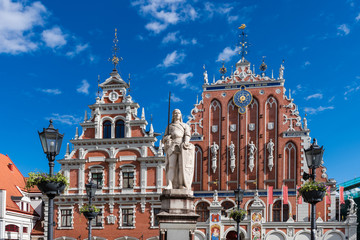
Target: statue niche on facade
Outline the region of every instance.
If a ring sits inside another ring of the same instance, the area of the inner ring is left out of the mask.
[[[194,167],[195,149],[194,145],[190,143],[191,130],[190,126],[182,122],[182,117],[180,109],[174,109],[172,116],[172,120],[166,129],[164,138],[163,139],[164,148],[166,155],[165,162],[167,185],[166,189],[186,189],[191,190],[191,186],[193,178],[194,171]]]

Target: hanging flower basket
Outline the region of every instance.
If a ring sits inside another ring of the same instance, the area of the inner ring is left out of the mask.
[[[83,205],[80,209],[79,211],[89,220],[90,220],[94,219],[99,213],[100,211],[101,210],[96,207],[97,206],[92,205],[88,206],[89,205]]]
[[[322,201],[322,200],[325,195],[326,191],[326,187],[324,183],[316,182],[309,180],[311,181],[307,181],[302,187],[298,189],[299,194],[298,197],[301,196],[303,197],[304,201],[311,204],[315,204]]]
[[[246,211],[242,209],[236,210],[238,209],[233,209],[235,210],[232,210],[229,216],[229,217],[233,219],[234,221],[239,222],[243,221],[246,215],[247,215],[247,211]]]
[[[26,183],[26,188],[28,189],[36,185],[42,193],[43,193],[51,197],[58,195],[63,192],[65,188],[69,185],[67,179],[63,174],[59,173],[58,173],[50,177],[49,174],[45,173],[41,173],[37,172],[39,173],[29,173],[29,176]]]

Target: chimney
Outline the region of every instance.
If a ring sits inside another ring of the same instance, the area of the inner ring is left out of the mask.
[[[8,168],[12,171],[13,171],[14,165],[12,163],[8,163]]]

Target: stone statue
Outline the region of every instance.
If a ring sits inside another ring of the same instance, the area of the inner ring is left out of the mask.
[[[191,186],[193,178],[194,171],[194,167],[195,149],[194,145],[190,143],[191,130],[190,126],[182,122],[182,117],[180,109],[175,109],[172,116],[172,120],[166,129],[165,134],[163,139],[165,154],[166,152],[165,165],[166,169],[167,189],[187,189],[191,190]]]
[[[268,157],[268,166],[270,170],[271,171],[273,167],[274,163],[273,165],[273,156],[274,148],[274,144],[272,140],[271,138],[267,145],[267,149],[269,154]]]
[[[349,205],[348,212],[349,215],[356,215],[357,213],[357,205],[353,199],[353,198],[351,195],[348,199],[350,203]]]
[[[208,75],[206,69],[203,74],[204,76],[204,84],[208,85]]]
[[[251,173],[254,167],[254,156],[257,149],[254,143],[253,142],[252,140],[248,145],[249,145],[249,166]]]
[[[281,64],[279,71],[279,79],[283,79],[284,72],[284,68],[285,69],[283,65]]]
[[[235,146],[231,140],[231,143],[229,147],[230,155],[230,166],[231,172],[233,172],[235,168]]]
[[[213,173],[215,173],[217,166],[217,156],[219,148],[219,146],[214,142],[212,146],[211,144],[211,157],[212,167]]]

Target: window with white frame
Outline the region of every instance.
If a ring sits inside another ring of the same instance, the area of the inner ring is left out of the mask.
[[[73,213],[74,213],[73,206],[59,206],[58,209],[58,214],[57,219],[58,225],[58,229],[73,229],[74,222]]]
[[[88,176],[88,179],[92,179],[97,185],[98,190],[99,189],[104,187],[105,183],[104,178],[105,178],[104,173],[104,167],[100,165],[94,165],[96,166],[91,166],[90,169]]]
[[[95,227],[103,227],[103,220],[102,222],[103,216],[103,210],[101,209],[97,216],[91,221],[92,226]]]
[[[154,227],[158,227],[159,225],[158,219],[157,218],[157,214],[159,214],[161,210],[161,206],[154,206],[152,209],[152,218],[151,225]]]
[[[126,209],[122,209],[122,226],[133,226],[133,213],[132,209],[128,208],[124,208]]]
[[[119,228],[135,228],[135,206],[120,206],[119,213]]]
[[[127,164],[120,167],[120,169],[121,169],[119,174],[120,176],[120,188],[122,188],[124,190],[133,190],[136,184],[136,175],[135,166],[130,164]]]

